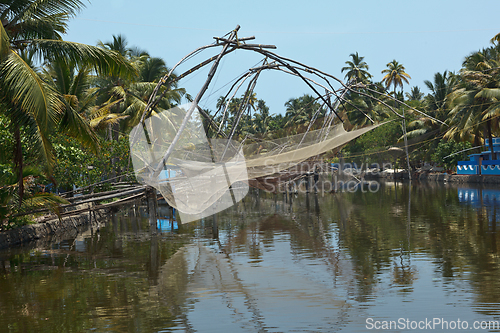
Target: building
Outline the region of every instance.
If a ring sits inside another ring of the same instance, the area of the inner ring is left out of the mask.
[[[500,175],[500,138],[493,138],[493,148],[494,152],[493,157],[489,146],[489,140],[485,140],[488,150],[482,152],[477,154],[473,154],[469,155],[469,161],[459,161],[457,167],[457,174],[462,175]]]

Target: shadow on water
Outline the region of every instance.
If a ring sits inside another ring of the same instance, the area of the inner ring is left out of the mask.
[[[182,224],[177,215],[167,206],[159,205],[157,231],[151,233],[145,207],[135,204],[111,216],[108,223],[97,233],[89,231],[0,253],[0,327],[7,327],[9,332],[126,331],[293,331],[365,331],[365,318],[416,319],[439,317],[452,320],[491,320],[500,316],[500,289],[498,247],[498,230],[500,191],[494,188],[454,185],[384,182],[376,192],[359,190],[355,192],[278,194],[253,191],[235,207],[194,223]]]

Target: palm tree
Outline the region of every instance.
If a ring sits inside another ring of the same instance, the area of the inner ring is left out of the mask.
[[[104,49],[107,49],[115,51],[122,55],[125,58],[130,58],[131,55],[133,51],[133,49],[128,47],[128,42],[125,36],[124,36],[120,34],[117,35],[113,35],[113,41],[109,41],[104,43],[101,41],[98,42],[98,46]]]
[[[41,72],[36,70],[30,60],[32,55],[43,61],[50,61],[61,59],[89,66],[100,73],[106,73],[113,70],[118,71],[129,67],[118,54],[92,46],[64,41],[61,36],[66,32],[67,21],[84,6],[80,0],[2,0],[0,4],[0,73],[0,101],[1,99],[0,112],[10,120],[10,128],[14,134],[15,146],[14,160],[18,182],[19,205],[21,208],[24,194],[23,173],[23,149],[21,139],[22,135],[28,139],[31,146],[35,146],[49,173],[55,161],[49,135],[68,111],[58,93],[53,87],[42,79]]]
[[[229,112],[233,117],[236,116],[240,107],[241,103],[243,103],[243,100],[240,98],[234,97],[229,101],[228,110]]]
[[[120,133],[125,133],[135,126],[141,118],[150,96],[160,79],[170,70],[163,59],[150,56],[147,52],[128,47],[127,39],[123,35],[113,36],[113,41],[99,42],[98,45],[109,50],[118,52],[131,63],[135,70],[134,75],[124,76],[109,75],[100,77],[96,80],[96,84],[99,88],[99,96],[98,103],[101,107],[93,113],[92,125],[99,129],[107,129],[109,140],[117,140]],[[175,74],[161,87],[160,92],[164,96],[156,108],[163,110],[169,109],[180,103],[182,98],[185,94],[185,90],[178,87],[174,80]]]
[[[447,120],[449,110],[447,106],[449,95],[453,90],[456,84],[456,78],[453,73],[446,71],[442,73],[435,73],[433,82],[427,80],[423,82],[431,92],[424,97],[424,105],[428,114],[437,119],[443,121]],[[420,117],[407,124],[410,130],[407,134],[409,138],[421,137],[423,139],[428,139],[430,135],[436,136],[439,135],[442,129],[442,124],[429,117]]]
[[[499,53],[493,48],[477,52],[467,57],[460,72],[456,88],[450,95],[450,127],[445,136],[447,138],[453,138],[462,140],[473,141],[475,145],[479,145],[481,141],[481,135],[485,140],[488,138],[490,142],[490,147],[493,157],[492,132],[499,132],[499,125],[498,116],[500,113],[500,60]]]
[[[257,101],[256,112],[252,121],[252,127],[255,133],[258,133],[262,135],[266,134],[269,130],[270,120],[271,122],[272,117],[269,113],[269,108],[266,104],[264,100],[260,99]]]
[[[257,100],[256,93],[253,92],[249,94],[248,92],[242,96],[242,100],[247,102],[247,109],[249,117],[251,118],[251,111],[253,110],[255,111],[256,110],[256,106]]]
[[[405,93],[405,95],[408,101],[415,101],[420,102],[423,98],[425,94],[422,92],[418,86],[413,86],[410,91],[410,93]]]
[[[292,98],[288,100],[285,104],[286,110],[285,118],[287,119],[286,126],[293,124],[302,125],[308,125],[316,113],[316,118],[324,117],[325,111],[317,101],[317,99],[310,95],[306,94],[298,98]]]
[[[387,89],[392,85],[394,88],[393,92],[394,96],[394,106],[396,109],[398,102],[399,98],[404,99],[403,90],[403,82],[409,84],[410,75],[405,72],[405,67],[401,64],[394,60],[386,65],[389,68],[382,70],[382,74],[385,74],[381,82],[385,83]],[[406,120],[404,117],[402,121],[403,134],[405,145],[406,157],[408,169],[409,176],[411,180],[410,167],[409,156],[407,142],[406,124]],[[401,96],[398,96],[396,89],[398,86],[401,87]],[[404,115],[404,107],[403,109],[403,117]]]
[[[360,128],[371,124],[371,120],[376,121],[381,121],[390,117],[387,108],[375,99],[365,95],[362,95],[352,92],[347,95],[347,103],[344,104],[344,111],[347,117],[349,124],[355,127]]]
[[[431,92],[425,97],[427,109],[435,114],[433,116],[443,121],[443,114],[446,108],[447,97],[452,91],[454,87],[456,82],[454,74],[445,70],[443,73],[435,73],[433,82],[425,79],[424,83]]]
[[[481,84],[473,83],[481,78],[473,72],[462,72],[460,75],[460,82],[455,89],[450,95],[449,100],[450,110],[448,116],[448,122],[450,126],[446,132],[444,138],[449,139],[454,139],[457,141],[468,141],[473,142],[475,146],[481,145],[481,141],[483,129],[481,125],[481,114],[486,109],[482,99],[476,99],[477,94],[482,90],[481,85],[485,84],[485,81]]]
[[[498,46],[498,45],[500,42],[500,33],[497,34],[489,41],[496,46]]]
[[[290,98],[284,105],[286,109],[285,117],[289,120],[287,122],[287,126],[293,122],[295,124],[301,124],[306,123],[309,119],[309,115],[308,115],[304,104],[300,98]]]
[[[44,176],[37,167],[27,167],[23,169],[23,182],[26,193],[23,195],[29,200],[22,200],[17,194],[19,190],[17,176],[10,172],[0,172],[0,233],[4,229],[12,226],[23,220],[19,217],[16,218],[16,214],[19,210],[24,211],[30,211],[41,208],[48,208],[59,215],[59,204],[68,204],[69,202],[62,198],[51,193],[39,192],[33,179]],[[21,221],[15,221],[20,218]]]
[[[77,139],[95,152],[97,152],[99,145],[97,136],[89,124],[89,116],[97,97],[97,88],[92,86],[94,77],[91,73],[91,69],[87,66],[80,66],[74,62],[69,62],[62,59],[56,59],[44,67],[44,80],[56,91],[57,91],[64,106],[63,115],[59,124],[59,130],[60,132]]]
[[[347,71],[345,77],[347,81],[351,81],[355,80],[362,83],[366,83],[373,77],[368,71],[369,67],[366,62],[363,61],[364,57],[360,57],[357,52],[350,54],[352,61],[346,61],[347,66],[342,68],[341,72]]]
[[[399,63],[395,60],[394,60],[386,65],[389,68],[382,70],[382,74],[386,74],[385,75],[382,80],[388,90],[391,85],[393,86],[394,98],[397,96],[396,92],[396,88],[400,86],[403,91],[403,83],[409,84],[409,79],[411,79],[411,76],[405,72],[405,67]],[[397,106],[396,100],[394,105]]]

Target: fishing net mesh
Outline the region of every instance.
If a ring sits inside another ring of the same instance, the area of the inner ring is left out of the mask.
[[[312,157],[341,146],[382,124],[374,125],[347,132],[341,124],[283,138],[246,144],[230,139],[208,138],[203,124],[203,119],[195,107],[170,155],[165,159],[165,154],[171,145],[189,109],[193,107],[190,103],[161,112],[154,113],[141,124],[135,126],[130,135],[132,161],[137,179],[140,183],[152,186],[158,190],[169,204],[180,211],[182,222],[190,222],[211,215],[230,207],[243,199],[249,190],[249,180],[265,177],[283,172]]]

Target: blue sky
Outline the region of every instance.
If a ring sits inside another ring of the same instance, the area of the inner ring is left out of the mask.
[[[375,81],[380,81],[384,75],[380,73],[393,58],[403,64],[412,78],[404,91],[417,84],[425,92],[424,80],[432,80],[434,73],[446,70],[458,71],[465,56],[490,45],[489,40],[500,31],[498,16],[500,5],[499,0],[483,0],[465,1],[461,0],[379,1],[335,1],[331,0],[299,1],[256,0],[252,1],[181,1],[177,2],[161,0],[94,0],[70,22],[66,40],[95,45],[100,40],[104,42],[112,40],[112,35],[123,34],[131,46],[137,46],[155,56],[164,58],[168,66],[172,66],[188,53],[200,46],[212,43],[214,36],[221,36],[240,25],[240,37],[256,35],[255,43],[277,45],[276,53],[317,68],[343,79],[344,75],[340,72],[351,53],[357,52],[366,59]],[[265,72],[260,76],[256,90],[258,98],[264,99],[270,107],[271,113],[282,113],[285,109],[283,105],[288,99],[312,92],[300,80],[275,72]],[[227,92],[226,84],[257,63],[263,57],[238,50],[225,58],[221,65],[221,70],[200,105],[214,110],[216,99]],[[207,69],[188,77],[179,83],[195,96],[205,80]],[[178,74],[215,54],[212,49],[189,62],[177,71]]]

